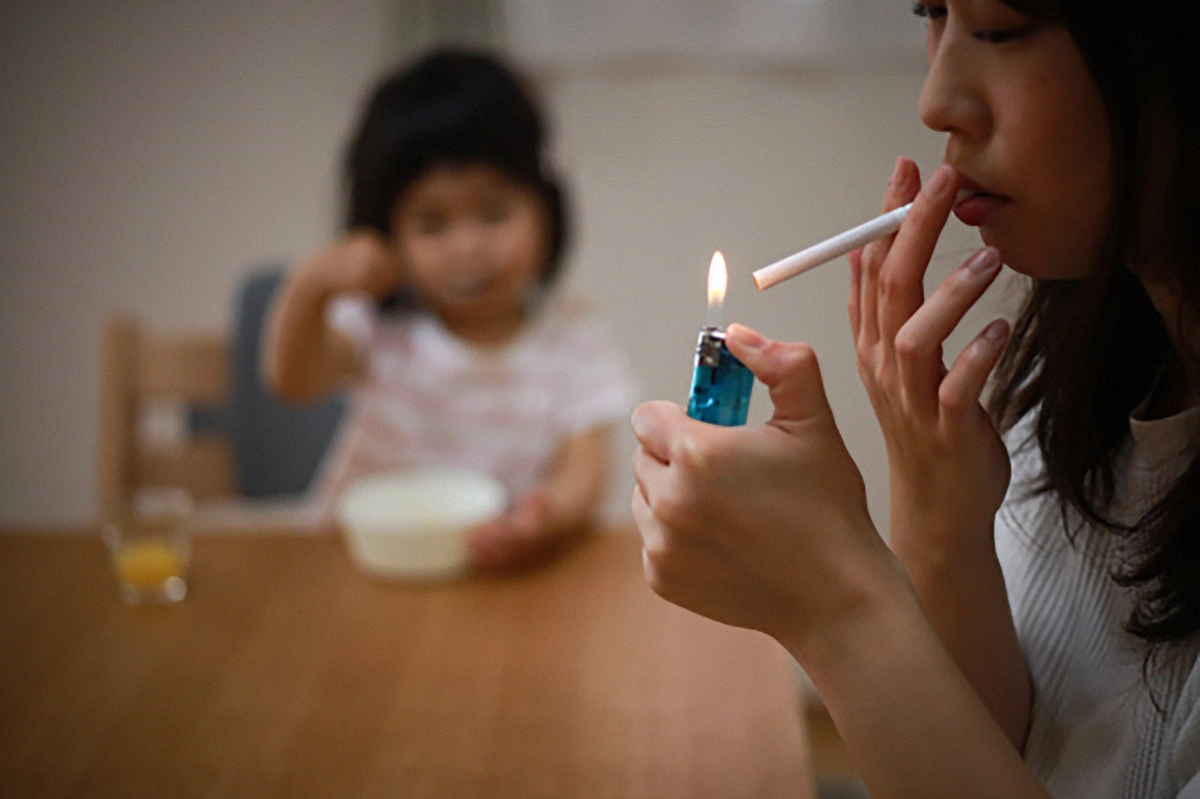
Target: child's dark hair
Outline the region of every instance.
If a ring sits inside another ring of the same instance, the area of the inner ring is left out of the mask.
[[[348,150],[345,171],[348,194],[346,229],[367,228],[389,235],[394,207],[407,188],[433,166],[483,164],[497,168],[516,181],[534,189],[544,204],[550,237],[547,262],[541,276],[542,284],[550,284],[559,272],[566,241],[567,218],[563,190],[544,160],[545,129],[537,106],[517,76],[496,58],[478,53],[442,49],[425,56],[412,65],[384,79],[373,92]]]
[[[1115,489],[1114,461],[1130,433],[1129,413],[1146,397],[1163,371],[1181,362],[1190,375],[1200,368],[1200,355],[1185,344],[1178,353],[1172,339],[1186,342],[1200,317],[1200,145],[1200,89],[1193,77],[1200,68],[1200,8],[1194,0],[1167,0],[1146,4],[1115,0],[1004,0],[1008,5],[1049,22],[1064,25],[1075,41],[1105,102],[1113,148],[1114,193],[1102,252],[1091,275],[1078,281],[1035,280],[997,373],[998,389],[992,396],[991,411],[1007,427],[1029,412],[1036,412],[1036,436],[1047,470],[1045,487],[1086,517],[1126,536],[1133,556],[1116,566],[1115,579],[1137,593],[1126,629],[1153,645],[1180,641],[1200,633],[1200,456],[1194,458],[1181,478],[1146,516],[1127,528],[1106,519]],[[1180,302],[1179,330],[1169,331],[1140,280],[1127,266],[1128,255],[1153,252]],[[1139,241],[1139,219],[1156,170],[1152,158],[1162,158],[1168,168],[1162,241]]]

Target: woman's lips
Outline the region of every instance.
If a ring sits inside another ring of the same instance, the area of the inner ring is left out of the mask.
[[[969,226],[976,227],[987,224],[992,218],[1005,204],[1009,202],[1009,198],[972,187],[960,189],[953,208],[953,212],[960,221]]]

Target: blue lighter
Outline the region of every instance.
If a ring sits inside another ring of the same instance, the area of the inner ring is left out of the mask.
[[[724,331],[706,326],[699,333],[687,414],[694,419],[725,426],[738,426],[746,423],[754,377],[748,368],[730,352],[726,345]]]
[[[691,418],[723,426],[738,426],[746,423],[754,377],[748,368],[730,352],[725,343],[725,334],[720,324],[727,279],[724,258],[718,250],[714,255],[710,265],[708,281],[708,321],[699,333],[687,414]]]

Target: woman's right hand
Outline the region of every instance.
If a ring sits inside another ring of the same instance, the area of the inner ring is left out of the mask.
[[[844,445],[825,395],[815,355],[806,345],[770,342],[746,328],[733,324],[726,339],[731,350],[768,388],[776,412],[767,424],[730,428],[704,423],[687,417],[682,408],[669,402],[647,402],[636,411],[631,422],[640,446],[636,451],[633,514],[644,540],[644,565],[651,587],[666,599],[724,623],[763,630],[797,652],[811,640],[844,633],[865,604],[870,604],[883,586],[905,590],[901,572],[870,521],[862,478]]]
[[[953,273],[926,300],[922,282],[935,245],[951,211],[957,190],[957,176],[952,167],[942,164],[922,190],[916,164],[900,158],[885,194],[884,212],[912,202],[914,206],[897,235],[873,243],[851,255],[852,281],[848,306],[860,374],[882,428],[890,463],[892,543],[899,553],[941,560],[960,546],[991,546],[992,519],[1003,499],[1009,479],[1009,461],[1002,440],[979,399],[988,377],[1001,355],[1009,335],[1006,321],[994,320],[963,351],[948,371],[943,362],[942,344],[1001,271],[1000,254],[993,248],[983,248]]]
[[[644,569],[652,589],[668,600],[719,621],[764,631],[783,644],[810,674],[873,796],[974,797],[1047,797],[934,632],[903,571],[875,531],[868,514],[862,480],[841,439],[823,390],[815,356],[805,345],[768,342],[743,327],[729,327],[728,346],[768,387],[776,413],[766,425],[726,428],[691,420],[679,406],[664,402],[646,403],[635,413],[632,426],[641,445],[635,455],[634,518],[642,534]],[[991,636],[998,630],[985,617],[974,624]]]

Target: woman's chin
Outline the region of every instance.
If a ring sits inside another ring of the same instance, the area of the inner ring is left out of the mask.
[[[1021,242],[994,228],[980,226],[979,230],[984,244],[1000,251],[1002,263],[1013,271],[1030,278],[1041,280],[1070,280],[1079,279],[1086,276],[1090,270],[1090,263],[1080,262],[1071,258],[1056,258],[1046,252],[1044,247],[1036,246],[1023,246]]]

